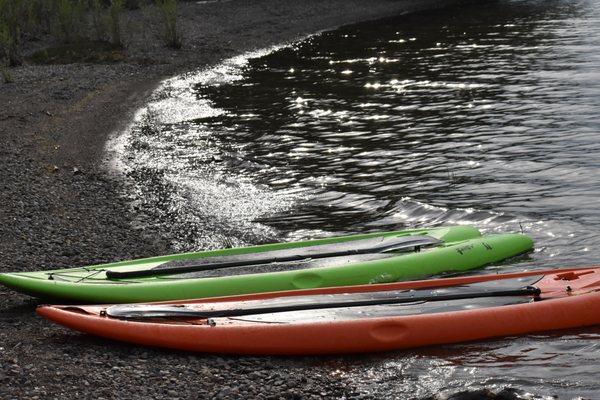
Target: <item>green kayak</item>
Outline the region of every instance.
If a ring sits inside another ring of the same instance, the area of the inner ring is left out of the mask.
[[[529,237],[518,234],[502,234],[481,236],[478,230],[469,226],[448,227],[375,233],[284,243],[163,256],[77,268],[45,271],[0,274],[0,283],[15,290],[38,297],[66,301],[92,303],[121,303],[176,300],[263,292],[387,282],[420,278],[450,271],[463,271],[476,268],[508,258],[530,250],[534,244]]]

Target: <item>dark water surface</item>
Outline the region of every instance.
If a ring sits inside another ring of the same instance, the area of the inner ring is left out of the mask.
[[[135,183],[134,205],[153,214],[161,228],[168,230],[179,250],[217,247],[427,225],[473,224],[485,232],[524,230],[536,240],[536,253],[503,268],[507,270],[592,264],[600,261],[600,2],[559,0],[500,1],[355,25],[319,35],[295,45],[235,58],[213,69],[166,81],[118,144],[119,162]],[[409,398],[487,388],[497,393],[506,387],[517,389],[523,398],[600,398],[600,328],[573,330],[564,335],[546,334],[331,361],[330,373],[375,396]]]

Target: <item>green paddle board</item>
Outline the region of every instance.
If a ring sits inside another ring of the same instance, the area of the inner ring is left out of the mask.
[[[387,282],[415,279],[450,271],[463,271],[476,268],[514,256],[532,249],[533,243],[529,237],[518,234],[502,234],[481,236],[478,230],[468,225],[437,228],[373,233],[296,242],[282,243],[163,256],[76,268],[44,271],[0,274],[0,283],[15,290],[37,297],[72,302],[97,303],[124,303],[188,299],[263,292]]]

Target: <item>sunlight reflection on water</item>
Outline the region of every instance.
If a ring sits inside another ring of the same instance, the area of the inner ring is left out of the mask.
[[[524,231],[536,239],[536,250],[530,257],[486,271],[593,264],[599,260],[600,135],[600,3],[586,0],[504,0],[358,25],[318,35],[293,45],[237,57],[211,69],[166,81],[119,142],[118,159],[134,185],[134,206],[155,217],[156,224],[169,232],[177,249],[187,250],[428,225],[473,224],[485,232]],[[342,379],[377,397],[409,398],[435,396],[444,398],[466,390],[515,388],[512,398],[594,398],[600,390],[596,368],[600,361],[599,329],[583,329],[562,335],[549,334],[424,349],[333,361],[337,379]]]

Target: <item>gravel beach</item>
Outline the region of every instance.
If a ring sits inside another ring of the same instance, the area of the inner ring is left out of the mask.
[[[13,83],[0,85],[0,257],[0,272],[33,270],[75,266],[170,253],[169,236],[141,228],[145,217],[131,210],[120,178],[106,167],[105,142],[127,125],[136,109],[143,105],[151,91],[166,77],[212,65],[226,58],[248,51],[295,40],[307,35],[342,25],[446,5],[454,1],[400,0],[311,0],[301,1],[279,0],[189,1],[181,5],[179,22],[184,44],[181,50],[166,49],[158,39],[139,26],[152,23],[142,11],[127,11],[123,21],[127,32],[125,61],[112,64],[26,65],[12,70]],[[359,391],[343,374],[344,358],[249,358],[196,355],[129,346],[73,333],[44,321],[34,314],[35,301],[0,288],[0,398],[171,398],[371,398],[372,394]]]

